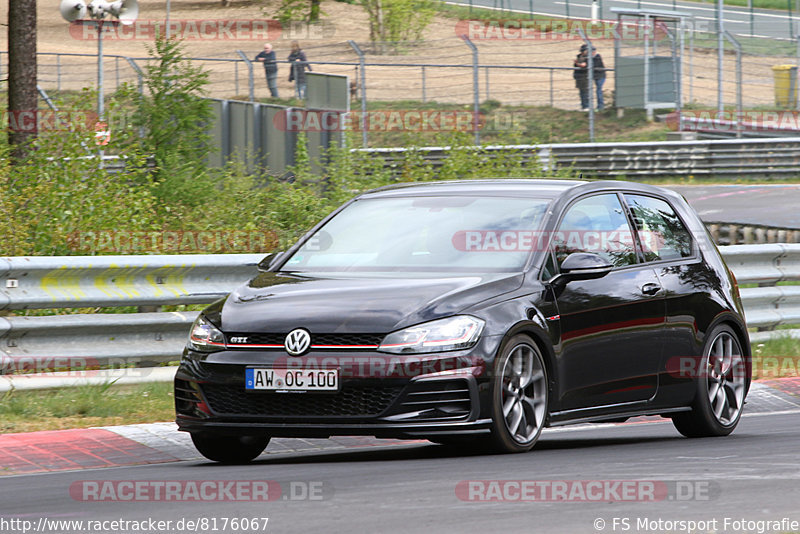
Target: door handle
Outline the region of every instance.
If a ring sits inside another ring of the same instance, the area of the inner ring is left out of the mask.
[[[652,296],[659,292],[663,288],[659,284],[653,283],[648,283],[642,286],[641,290],[644,295]]]

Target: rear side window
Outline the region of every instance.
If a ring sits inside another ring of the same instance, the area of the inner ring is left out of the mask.
[[[691,235],[673,209],[666,201],[652,197],[630,194],[626,194],[625,199],[631,209],[646,261],[655,261],[679,259],[692,256],[693,252]]]
[[[631,230],[619,199],[615,193],[597,195],[582,199],[568,208],[553,239],[557,262],[559,267],[569,254],[576,252],[587,252],[597,254],[616,267],[631,265],[636,263],[636,255]]]

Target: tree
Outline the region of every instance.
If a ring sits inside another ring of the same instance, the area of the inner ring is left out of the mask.
[[[156,177],[162,180],[178,167],[194,171],[201,169],[210,149],[209,144],[210,139],[207,129],[213,115],[209,101],[205,99],[209,73],[185,59],[181,42],[175,39],[169,39],[159,36],[153,46],[147,48],[152,59],[146,67],[144,81],[148,92],[136,96],[136,113],[134,125],[143,128],[145,134],[142,144],[143,152],[152,155],[156,163]]]
[[[275,15],[280,22],[285,23],[292,21],[302,21],[310,23],[314,23],[319,22],[321,12],[320,8],[321,0],[282,0],[278,10]]]
[[[364,8],[369,17],[370,35],[370,41],[378,46],[374,47],[378,53],[386,53],[387,49],[385,42],[399,43],[419,40],[424,30],[431,21],[436,12],[433,0],[359,0],[359,4]]]
[[[8,138],[9,144],[13,146],[12,161],[19,161],[26,157],[32,140],[36,137],[36,123],[27,118],[23,120],[24,114],[33,112],[33,119],[38,118],[38,112],[36,38],[36,0],[8,0],[8,48],[9,54],[8,103],[9,133]]]

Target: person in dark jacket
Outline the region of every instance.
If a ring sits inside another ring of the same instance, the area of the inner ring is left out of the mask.
[[[582,111],[588,111],[589,105],[589,87],[588,58],[589,50],[587,45],[583,44],[574,62],[574,68],[573,75],[575,82],[580,94],[581,106]],[[604,102],[602,89],[606,78],[606,70],[601,55],[592,46],[592,78],[595,84],[597,100],[597,110],[604,110]]]
[[[588,47],[584,43],[580,48],[579,53],[574,61],[573,77],[575,81],[576,87],[579,91],[581,106],[581,111],[587,111],[589,107],[589,91],[588,68]]]
[[[277,77],[278,71],[276,55],[271,44],[269,43],[265,43],[264,50],[257,55],[255,59],[258,61],[263,62],[264,66],[267,84],[272,97],[278,98]]]
[[[296,96],[301,99],[305,99],[306,83],[305,69],[311,71],[312,69],[308,63],[305,53],[301,50],[298,41],[292,41],[291,47],[292,51],[288,57],[290,64],[290,71],[289,82],[295,81]]]
[[[595,84],[597,99],[596,101],[598,110],[604,110],[603,87],[606,77],[606,70],[601,56],[594,47],[592,47],[593,55],[592,59],[593,79]]]

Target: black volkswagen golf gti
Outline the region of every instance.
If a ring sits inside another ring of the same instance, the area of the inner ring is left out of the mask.
[[[261,454],[272,437],[322,437],[350,435],[424,439],[451,445],[462,444],[502,452],[520,452],[532,449],[544,427],[582,422],[621,421],[634,416],[655,415],[671,418],[678,431],[689,437],[729,435],[739,421],[750,382],[750,347],[736,282],[696,214],[679,195],[664,189],[635,183],[516,179],[444,182],[390,186],[362,194],[328,216],[287,251],[264,259],[255,278],[204,310],[194,324],[174,383],[178,424],[205,457],[220,462],[246,462]]]

